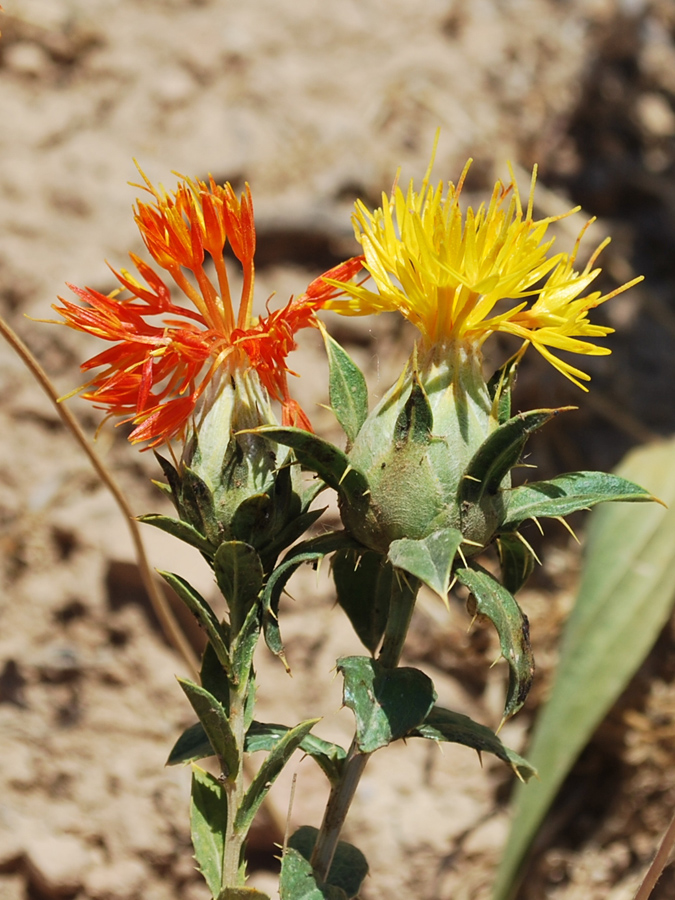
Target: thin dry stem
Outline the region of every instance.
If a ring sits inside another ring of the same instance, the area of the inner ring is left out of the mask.
[[[182,656],[189,669],[195,674],[198,670],[197,660],[191,647],[172,613],[151,569],[145,551],[138,523],[122,491],[96,452],[74,416],[65,404],[59,402],[59,396],[46,373],[26,345],[0,316],[0,332],[44,390],[65,425],[88,457],[97,474],[114,498],[127,523],[135,549],[139,570],[154,611],[168,640]]]
[[[649,868],[638,891],[635,896],[634,900],[648,900],[652,893],[667,864],[674,847],[675,847],[675,815],[669,825],[665,833],[654,859]]]

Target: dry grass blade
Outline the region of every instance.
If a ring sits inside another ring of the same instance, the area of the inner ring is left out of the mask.
[[[635,896],[634,900],[647,900],[651,895],[669,860],[671,854],[675,845],[675,817],[673,817],[668,828],[665,833],[655,857],[650,866]]]
[[[59,396],[47,375],[29,349],[8,324],[0,316],[0,332],[47,394],[63,422],[88,457],[94,469],[115,500],[127,523],[135,549],[139,570],[154,611],[168,640],[181,655],[193,674],[198,671],[198,664],[192,649],[171,611],[149,564],[138,524],[125,496],[111,474],[94,449],[78,422],[65,404],[59,402]]]

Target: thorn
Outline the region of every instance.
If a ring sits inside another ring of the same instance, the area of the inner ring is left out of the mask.
[[[476,749],[477,755],[478,755],[479,763],[482,770],[483,766],[483,760],[482,753],[480,749]]]
[[[537,516],[530,517],[537,527],[541,535],[543,536],[544,534],[543,528],[540,523]]]
[[[482,548],[485,546],[483,543],[471,540],[472,539],[463,538],[461,542],[463,544],[480,548]]]
[[[495,732],[496,737],[497,736],[508,719],[504,716],[503,716],[498,727]]]
[[[489,667],[491,669],[495,667],[501,660],[503,657],[501,653],[491,664]]]
[[[341,486],[343,482],[347,476],[351,471],[355,471],[351,465],[347,465],[338,483]]]
[[[527,540],[523,536],[520,532],[516,531],[515,533],[517,537],[526,548],[532,555],[536,562],[540,565],[542,564],[538,556]]]
[[[467,634],[470,632],[478,617],[478,613],[475,613],[472,618],[467,629]]]
[[[282,650],[278,655],[278,656],[284,666],[287,674],[293,678],[291,669],[286,659],[285,655]]]
[[[571,535],[578,545],[580,542],[577,536],[567,521],[561,516],[557,516],[556,518],[567,530]]]
[[[464,567],[467,567],[467,561],[460,544],[457,549],[457,551],[459,554],[462,560]]]
[[[462,480],[470,480],[477,483],[482,483],[481,479],[468,474],[464,474],[462,477]]]

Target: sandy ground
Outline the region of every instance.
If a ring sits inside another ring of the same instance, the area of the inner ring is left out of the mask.
[[[609,287],[643,270],[649,282],[607,309],[608,323],[617,328],[613,356],[596,361],[593,392],[585,398],[532,360],[522,373],[520,406],[579,404],[574,424],[535,445],[541,471],[612,466],[631,445],[673,431],[675,308],[672,297],[675,137],[675,6],[666,0],[512,0],[432,0],[415,4],[401,0],[256,0],[249,4],[203,0],[5,0],[0,47],[0,298],[3,314],[30,344],[64,394],[78,384],[78,362],[95,351],[93,340],[23,318],[44,317],[67,280],[108,291],[114,285],[104,259],[119,267],[140,244],[130,213],[136,159],[151,178],[171,186],[174,171],[252,185],[259,229],[259,303],[275,290],[283,301],[320,271],[354,250],[348,216],[355,196],[376,200],[401,165],[403,179],[423,174],[438,127],[437,175],[456,179],[468,155],[475,158],[468,191],[486,189],[510,160],[526,169],[540,162],[542,214],[579,202],[616,238],[605,260]],[[163,768],[170,745],[192,716],[173,676],[187,671],[150,617],[123,519],[30,377],[5,345],[0,347],[0,549],[0,899],[155,900],[208,897],[193,868],[187,824],[189,771]],[[379,753],[367,773],[347,830],[372,863],[363,900],[404,896],[424,900],[485,900],[506,833],[509,774],[502,766],[452,746],[443,753],[415,742]],[[628,899],[670,812],[675,782],[670,738],[642,740],[627,723],[674,716],[671,633],[667,630],[635,684],[594,739],[577,774],[588,802],[564,805],[554,816],[520,895],[529,900]],[[325,715],[319,734],[348,742],[350,725],[332,671],[335,657],[359,649],[332,601],[329,583],[301,572],[283,613],[292,680],[264,652],[259,655],[261,717],[291,723],[310,715]],[[449,614],[424,597],[414,623],[408,659],[431,673],[444,704],[496,725],[504,688],[504,669],[487,670],[496,648],[489,631],[466,633],[467,617],[459,605]],[[551,674],[558,628],[571,604],[580,553],[559,536],[522,603],[531,617],[540,674],[529,708],[504,731],[506,741],[520,748]],[[392,381],[410,338],[383,319],[339,325],[339,336],[367,371],[375,395]],[[97,443],[138,513],[165,508],[148,480],[158,474],[153,460],[107,429]],[[276,785],[251,843],[252,884],[272,890],[275,855],[287,815],[291,772]],[[309,334],[292,363],[303,375],[296,390],[322,434],[336,436],[321,390],[324,362],[315,335]],[[311,761],[298,759],[293,824],[318,824],[326,788]],[[195,554],[148,533],[152,565],[174,568],[212,595],[209,575]],[[75,400],[71,405],[92,435],[97,415]]]

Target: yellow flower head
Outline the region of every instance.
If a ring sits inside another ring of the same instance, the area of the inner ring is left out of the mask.
[[[598,290],[580,297],[600,272],[594,261],[609,239],[602,242],[582,272],[574,270],[578,245],[589,223],[582,229],[571,255],[563,253],[549,255],[554,239],[546,234],[550,224],[563,216],[532,219],[536,166],[533,171],[528,206],[524,211],[513,175],[509,184],[496,183],[489,204],[461,211],[460,194],[470,164],[469,160],[456,187],[452,182],[434,187],[430,184],[431,164],[418,193],[411,182],[405,194],[396,184],[390,198],[383,194],[382,207],[371,211],[359,200],[353,217],[356,237],[364,250],[364,267],[370,274],[376,291],[361,284],[341,285],[345,296],[332,300],[326,307],[345,315],[362,315],[397,310],[421,331],[423,347],[431,348],[458,342],[478,349],[493,332],[510,333],[531,344],[562,373],[578,385],[590,376],[557,357],[552,351],[566,351],[589,355],[608,355],[611,351],[586,339],[603,337],[614,329],[590,323],[588,311],[635,284],[640,277],[603,296]]]

